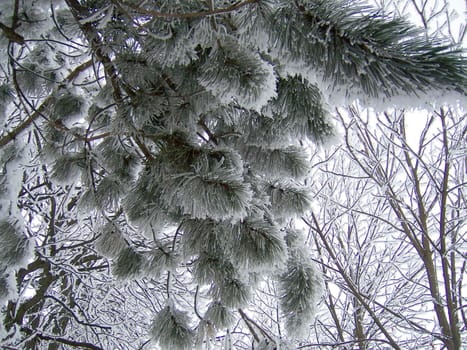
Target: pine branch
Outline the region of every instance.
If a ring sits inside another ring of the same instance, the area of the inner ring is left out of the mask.
[[[308,181],[310,157],[303,145],[309,141],[324,143],[336,134],[326,103],[339,103],[332,93],[347,98],[421,92],[461,86],[462,82],[452,83],[465,65],[455,51],[420,36],[402,21],[390,19],[354,0],[201,0],[192,2],[122,0],[98,1],[65,0],[67,7],[44,9],[46,25],[24,20],[25,33],[36,33],[45,40],[23,40],[32,46],[29,57],[13,55],[21,48],[8,41],[12,71],[4,70],[6,84],[0,84],[0,118],[6,122],[0,136],[0,145],[17,146],[14,138],[38,120],[42,123],[32,131],[39,142],[18,155],[6,147],[1,149],[2,157],[17,160],[24,177],[15,182],[23,185],[18,201],[29,241],[36,244],[36,257],[42,247],[53,252],[43,267],[35,263],[18,272],[18,291],[24,291],[37,276],[36,295],[17,304],[11,301],[8,312],[37,335],[24,330],[18,341],[65,347],[93,348],[97,346],[134,348],[144,341],[138,335],[148,333],[147,315],[156,311],[151,337],[161,348],[190,350],[197,343],[221,340],[202,327],[214,326],[219,332],[237,322],[231,339],[227,330],[225,346],[251,342],[258,347],[288,347],[280,338],[282,323],[297,346],[301,331],[308,331],[320,290],[321,279],[312,262],[307,245],[297,232],[291,233],[295,218],[308,208],[311,198],[295,181]],[[0,35],[17,34],[18,14],[30,16],[26,1],[11,0],[15,5],[13,21],[0,28]],[[95,251],[114,260],[109,272],[126,279],[126,290],[111,288],[115,280],[100,269],[107,268]],[[277,279],[277,293],[262,293],[266,299],[252,306],[253,293],[271,278]],[[60,74],[68,74],[68,81],[73,81],[80,72],[61,72],[88,58],[82,84],[63,81]],[[51,166],[53,177],[45,195],[40,184]],[[54,240],[42,239],[44,231],[33,228],[36,216]],[[66,331],[72,325],[77,334],[89,334],[90,338],[68,339]],[[95,323],[87,314],[101,309],[105,321]],[[117,318],[122,321],[112,325],[112,332],[98,332]],[[0,180],[0,187],[7,185],[13,171]],[[125,308],[119,307],[132,295],[138,297]],[[48,197],[53,196],[51,212],[45,210]],[[142,277],[147,282],[144,286],[131,279]],[[135,329],[124,328],[131,317]],[[271,306],[275,297],[282,312]],[[121,217],[107,218],[118,209]],[[49,310],[59,310],[58,320]],[[251,317],[243,312],[251,306]],[[51,46],[60,42],[61,51]],[[115,227],[103,225],[110,220]]]
[[[204,11],[187,13],[165,13],[153,10],[145,9],[133,4],[125,4],[125,5],[142,14],[150,15],[159,18],[173,18],[184,19],[204,17],[209,16],[228,13],[233,12],[237,10],[250,4],[257,2],[261,0],[245,0],[245,1],[237,3],[226,8],[217,9],[213,9],[208,11]],[[117,3],[121,6],[118,0],[113,0],[113,2]]]
[[[56,98],[55,93],[53,93],[43,101],[39,107],[35,109],[33,113],[18,126],[0,139],[0,147],[3,147],[16,138],[19,134],[25,130],[34,122],[40,117],[44,117],[44,112],[48,110],[54,103]],[[82,72],[93,65],[92,59],[81,64],[74,69],[58,86],[62,86],[72,81]]]
[[[213,301],[209,306],[204,316],[205,319],[212,324],[218,329],[223,329],[227,328],[233,324],[235,320],[234,312],[225,307],[222,303],[218,301]]]
[[[103,45],[98,33],[95,30],[89,23],[82,23],[81,20],[86,17],[86,9],[76,0],[66,0],[66,2],[72,12],[75,19],[79,25],[94,53],[98,61],[103,65],[106,77],[110,82],[113,89],[114,98],[117,105],[121,105],[123,102],[123,92],[117,79],[118,75],[117,70],[111,59],[103,50]]]
[[[294,9],[283,10],[279,15],[279,20],[283,20],[286,13],[292,16],[296,10],[304,23],[292,30],[297,39],[287,49],[293,51],[292,55],[299,57],[312,64],[324,67],[324,78],[341,83],[348,83],[352,81],[359,85],[365,94],[372,97],[383,95],[389,97],[403,93],[408,93],[416,95],[420,92],[427,92],[431,88],[437,89],[447,88],[465,95],[465,84],[467,77],[465,72],[466,62],[462,55],[463,51],[455,48],[452,44],[434,39],[428,40],[423,32],[399,18],[389,18],[361,3],[357,2],[351,6],[340,1],[320,1],[303,4],[296,3]],[[279,24],[288,28],[288,21]]]

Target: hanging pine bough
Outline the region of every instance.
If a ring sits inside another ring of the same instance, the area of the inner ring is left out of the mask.
[[[0,298],[2,305],[0,336],[2,346],[26,349],[72,347],[91,349],[137,349],[156,343],[161,349],[222,348],[250,348],[253,341],[257,349],[289,349],[305,335],[321,290],[321,279],[299,233],[294,230],[294,219],[308,209],[311,202],[305,184],[309,173],[307,149],[314,144],[326,144],[337,137],[328,111],[342,102],[357,99],[371,105],[392,104],[402,96],[419,97],[448,94],[461,99],[465,91],[465,61],[460,52],[442,42],[425,36],[400,19],[387,17],[355,1],[303,0],[188,1],[84,0],[13,0],[0,3],[1,49],[9,53],[0,57],[0,192]],[[274,326],[250,302],[258,294],[281,308]],[[274,286],[275,293],[265,293],[265,285]]]

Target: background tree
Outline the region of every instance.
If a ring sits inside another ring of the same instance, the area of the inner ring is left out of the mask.
[[[464,273],[465,227],[463,216],[465,212],[465,159],[461,155],[465,150],[465,114],[459,106],[438,108],[433,111],[416,111],[394,110],[379,115],[352,105],[339,113],[347,143],[323,156],[316,153],[315,158],[323,158],[316,166],[314,191],[320,203],[305,220],[311,230],[310,241],[316,244],[325,276],[326,291],[315,326],[315,336],[312,335],[306,347],[385,348],[389,344],[394,348],[438,348],[456,349],[461,347],[466,330],[462,297],[465,292]],[[464,22],[455,23],[456,17],[446,2],[413,1],[409,2],[391,2],[400,13],[417,13],[428,33],[432,30],[460,44],[465,32]]]
[[[0,133],[1,165],[0,241],[5,248],[0,255],[0,296],[3,301],[1,330],[2,346],[9,348],[146,348],[153,342],[166,349],[220,346],[227,348],[257,348],[292,347],[284,338],[297,341],[308,328],[322,281],[293,219],[305,213],[312,201],[304,185],[308,176],[307,149],[311,143],[327,143],[336,135],[327,107],[359,97],[365,102],[392,103],[399,95],[419,96],[436,92],[461,97],[465,87],[465,60],[454,46],[426,36],[403,21],[354,1],[245,1],[241,2],[97,0],[14,0],[1,3],[2,46],[8,55],[2,60],[0,103],[3,121]],[[274,329],[251,302],[255,292],[277,299]]]
[[[465,190],[465,134],[467,130],[463,115],[451,109],[442,108],[427,118],[418,138],[414,139],[413,128],[411,137],[407,131],[412,121],[401,111],[383,115],[375,122],[364,119],[357,109],[352,108],[352,122],[346,123],[346,144],[321,166],[322,176],[316,176],[316,194],[322,206],[306,220],[319,252],[323,271],[326,276],[327,296],[323,299],[330,316],[317,318],[319,342],[352,346],[362,349],[383,347],[387,343],[393,348],[425,348],[433,346],[449,349],[459,349],[466,334],[464,289],[466,234],[464,218],[466,213]]]

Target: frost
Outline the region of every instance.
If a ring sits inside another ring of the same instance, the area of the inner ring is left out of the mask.
[[[24,266],[30,258],[32,254],[32,247],[27,237],[23,234],[21,224],[4,219],[0,221],[0,244],[3,248],[0,252],[0,264],[11,269]]]
[[[277,227],[259,219],[249,218],[240,223],[233,225],[231,233],[233,237],[231,251],[232,257],[232,261],[243,270],[265,274],[275,270],[281,270],[285,264],[287,257],[287,250],[283,236]]]
[[[101,9],[96,10],[95,12],[88,17],[80,20],[80,24],[85,24],[95,22],[100,22],[101,19],[106,17],[106,13],[112,13],[113,9],[113,5],[109,5]]]
[[[305,155],[306,153],[304,149],[296,147],[278,148],[267,148],[263,146],[255,146],[251,145],[242,149],[242,152],[246,162],[248,162],[252,169],[264,175],[268,178],[275,178],[279,177],[292,178],[299,180],[306,176],[309,170],[309,161]]]
[[[252,109],[258,111],[272,98],[276,95],[276,78],[274,70],[271,64],[260,58],[259,55],[251,54],[240,49],[231,42],[227,41],[220,47],[219,47],[210,55],[210,59],[204,64],[199,82],[203,86],[214,95],[219,98],[221,102],[225,104],[236,103],[248,109]]]
[[[394,89],[393,93],[389,96],[384,94],[383,88],[376,90],[370,95],[362,89],[361,85],[350,79],[344,79],[337,85],[333,78],[326,76],[325,70],[311,66],[302,59],[293,58],[285,53],[273,50],[271,55],[280,57],[280,65],[276,66],[278,71],[281,76],[291,76],[300,75],[311,84],[317,86],[325,101],[331,108],[335,107],[348,105],[355,101],[357,101],[366,106],[370,106],[376,111],[382,112],[390,108],[396,107],[407,108],[432,108],[434,101],[439,101],[452,105],[456,105],[467,101],[466,95],[462,92],[451,89],[434,89],[428,88],[424,91],[418,91],[408,92],[401,89]],[[360,74],[369,74],[367,67],[360,67]]]
[[[15,299],[18,317],[13,317],[1,345],[8,347],[31,346],[54,347],[52,335],[109,349],[150,347],[174,350],[180,349],[234,347],[288,350],[299,345],[301,332],[306,334],[321,292],[322,280],[309,251],[318,229],[310,227],[307,238],[292,230],[309,209],[316,213],[327,211],[323,224],[327,235],[349,232],[349,240],[332,240],[332,249],[350,244],[355,230],[343,230],[350,220],[338,210],[369,191],[373,201],[384,200],[377,188],[362,186],[356,196],[334,198],[327,192],[333,181],[319,182],[323,172],[348,174],[339,186],[345,187],[357,170],[327,169],[328,161],[341,150],[328,154],[324,148],[348,135],[347,125],[340,133],[332,117],[338,107],[354,102],[371,105],[378,110],[390,105],[427,106],[435,99],[464,104],[465,59],[459,54],[413,34],[411,28],[385,18],[354,1],[234,1],[113,1],[14,0],[0,2],[0,46],[6,54],[0,58],[0,300]],[[364,259],[393,246],[389,239],[373,240],[369,237],[361,242],[376,244],[367,257],[363,246],[350,246],[341,260],[350,267],[354,255]],[[394,267],[411,272],[417,269],[404,254],[393,254],[409,264],[402,268],[385,257],[380,268],[383,273]],[[450,148],[449,160],[452,164],[462,159],[461,136],[456,135],[458,144]],[[383,275],[359,274],[364,287],[383,282]],[[364,161],[377,176],[373,166],[385,162],[396,142],[373,161]],[[334,281],[330,295],[340,304],[344,291],[335,289],[344,282]],[[435,166],[422,174],[421,185],[440,174]],[[322,258],[325,276],[334,276],[333,261]],[[251,312],[251,324],[237,318],[240,306]],[[44,300],[30,307],[30,295],[39,298],[47,288]],[[397,176],[397,191],[403,188],[408,174]],[[460,189],[464,181],[452,173],[450,179]],[[385,226],[381,231],[392,238],[399,233]],[[358,216],[363,209],[355,204],[348,213]],[[279,333],[294,340],[292,345],[275,336]],[[25,38],[8,41],[4,34],[14,38],[12,30]],[[360,156],[368,150],[351,141]],[[454,201],[449,201],[449,215],[456,215]],[[432,149],[426,155],[444,157],[443,153]],[[409,206],[415,200],[413,196],[400,202]],[[318,191],[313,199],[307,184]],[[342,322],[343,332],[352,323]],[[457,254],[454,245],[448,253]]]
[[[250,287],[245,283],[239,279],[230,277],[223,280],[217,285],[213,286],[213,295],[218,299],[227,307],[231,308],[235,308],[244,307],[248,302],[251,298],[251,292]]]
[[[148,254],[147,260],[148,262],[145,268],[146,273],[150,276],[158,277],[165,271],[169,271],[175,273],[177,267],[180,262],[180,258],[176,253],[172,251],[171,247],[167,246],[159,246]]]
[[[17,144],[12,144],[0,150],[0,166],[1,164],[0,173],[0,219],[10,217],[11,221],[16,219],[21,220],[19,212],[16,203],[18,199],[18,194],[22,185],[22,175],[23,167],[22,163],[23,161],[22,156],[28,152],[29,147],[21,147]]]
[[[265,338],[261,340],[257,346],[257,350],[292,350],[296,348],[290,343],[285,340],[281,339],[275,339]]]
[[[74,37],[81,32],[80,31],[79,24],[75,21],[72,12],[67,8],[60,8],[55,11],[55,18],[59,27],[59,31],[56,27],[54,31],[60,32],[70,37]]]
[[[286,324],[286,329],[289,335],[295,337],[303,336],[307,330],[315,313],[315,308],[318,301],[322,294],[323,283],[321,274],[312,261],[309,253],[299,240],[288,240],[291,244],[289,247],[289,258],[286,271],[279,277],[280,293],[280,304]]]
[[[151,333],[153,340],[159,344],[163,349],[184,350],[191,350],[194,339],[194,333],[189,326],[189,320],[187,314],[175,308],[173,302],[169,299],[168,305],[157,314],[153,322],[151,329]]]
[[[68,184],[78,180],[82,174],[85,167],[85,159],[83,154],[79,153],[72,153],[70,154],[65,154],[57,157],[52,167],[52,175],[55,180],[59,183],[64,184]]]
[[[139,277],[140,274],[145,264],[144,257],[140,253],[136,251],[131,247],[126,247],[119,252],[118,257],[114,261],[112,267],[112,273],[119,278],[124,279],[131,279]]]
[[[104,85],[98,92],[94,97],[94,102],[98,108],[102,109],[106,108],[113,103],[112,97],[113,98],[112,94],[113,92],[110,86],[106,85]]]
[[[16,284],[15,275],[12,271],[8,273],[4,273],[0,274],[0,308],[1,306],[2,308],[6,301],[13,299],[17,297]],[[2,337],[2,329],[0,329],[0,340]],[[2,323],[0,323],[1,327]]]
[[[264,191],[270,196],[271,210],[278,218],[285,217],[290,217],[299,216],[305,213],[310,208],[311,202],[311,198],[306,188],[302,186],[298,186],[287,181],[281,181],[283,182],[267,183]]]
[[[213,30],[212,25],[212,20],[208,17],[202,18],[198,21],[195,24],[189,31],[189,37],[192,43],[190,47],[195,48],[194,43],[198,44],[202,47],[211,47],[215,46],[215,43],[218,38],[222,40],[222,37],[226,34],[223,27],[220,28],[216,31]]]
[[[95,243],[95,247],[98,252],[107,257],[112,258],[118,258],[119,254],[128,246],[121,232],[117,226],[112,223],[108,223],[108,224],[99,229],[100,233],[98,238]]]
[[[227,308],[219,302],[214,302],[209,305],[207,312],[206,310],[205,318],[209,320],[214,324],[217,329],[223,329],[228,327],[234,323],[235,317],[232,311]]]
[[[73,123],[83,118],[84,113],[87,109],[87,104],[85,100],[81,97],[79,92],[74,93],[70,90],[56,97],[51,116],[54,120],[59,120],[68,124],[68,127],[71,127]]]

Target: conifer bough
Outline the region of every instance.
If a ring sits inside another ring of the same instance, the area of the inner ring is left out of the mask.
[[[426,38],[420,30],[355,1],[317,1],[251,0],[242,1],[12,0],[0,4],[1,44],[3,52],[0,74],[0,151],[2,170],[0,174],[0,241],[3,247],[19,247],[13,252],[0,254],[1,343],[6,346],[77,345],[87,348],[141,348],[152,342],[165,349],[190,349],[197,346],[241,347],[244,336],[234,333],[240,327],[248,331],[257,348],[288,347],[305,334],[321,289],[321,279],[293,221],[307,210],[312,201],[305,186],[308,174],[307,148],[314,144],[326,144],[336,137],[329,109],[357,98],[370,105],[390,104],[405,96],[424,98],[434,93],[465,97],[465,61],[462,52],[438,40]],[[256,314],[252,299],[267,286],[273,290],[282,315],[274,329]]]

